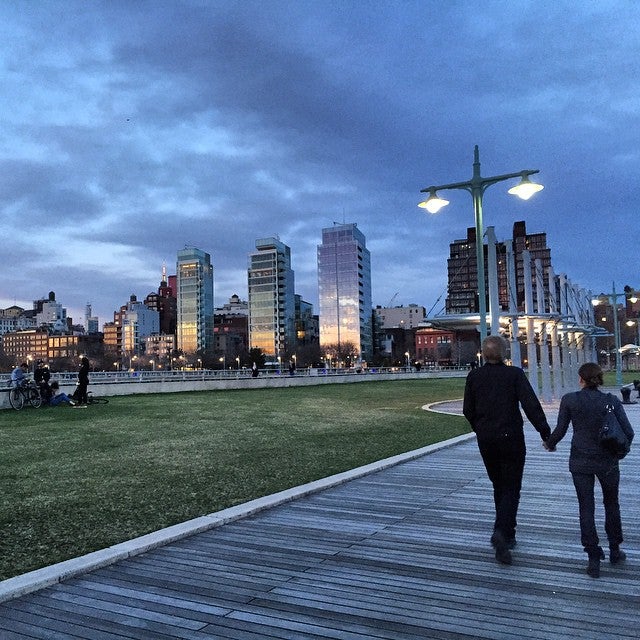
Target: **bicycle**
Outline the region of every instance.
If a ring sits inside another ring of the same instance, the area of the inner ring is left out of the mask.
[[[91,392],[88,392],[87,397],[87,404],[89,405],[100,404],[108,404],[109,400],[107,398],[103,397],[97,397],[93,396]]]
[[[27,403],[34,408],[39,408],[42,403],[39,387],[31,380],[17,387],[11,388],[9,391],[9,400],[12,407],[16,410],[21,410]]]

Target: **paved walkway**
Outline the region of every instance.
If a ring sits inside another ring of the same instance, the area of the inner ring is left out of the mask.
[[[283,497],[282,504],[167,544],[0,604],[0,639],[7,640],[30,638],[72,639],[267,638],[363,640],[377,638],[413,640],[431,638],[451,640],[532,638],[546,640],[580,637],[591,640],[637,638],[640,625],[640,506],[638,496],[640,451],[637,446],[622,464],[621,499],[628,561],[618,568],[604,564],[601,579],[594,580],[585,575],[586,558],[580,547],[575,497],[567,467],[568,437],[553,455],[544,451],[532,427],[527,430],[529,447],[513,566],[497,565],[488,541],[492,523],[492,497],[473,438],[460,438],[451,446],[429,447],[404,463],[382,465],[382,470],[342,477],[335,486],[288,502],[294,495]],[[626,406],[635,431],[640,430],[640,404]],[[439,409],[459,412],[459,402]]]

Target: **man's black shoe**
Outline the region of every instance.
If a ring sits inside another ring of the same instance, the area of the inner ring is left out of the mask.
[[[496,560],[502,564],[508,565],[512,565],[512,555],[507,542],[501,532],[495,531],[492,537],[492,542],[494,542]]]
[[[509,550],[513,550],[516,546],[517,542],[516,538],[511,538],[506,540],[506,545]],[[496,539],[496,533],[494,533],[491,538],[491,544],[494,548],[497,546]]]
[[[611,564],[618,564],[626,560],[626,553],[618,547],[611,547],[610,552],[609,559]]]

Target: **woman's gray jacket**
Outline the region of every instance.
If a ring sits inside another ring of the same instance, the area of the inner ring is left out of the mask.
[[[584,388],[579,391],[566,394],[562,397],[556,427],[547,441],[547,445],[553,449],[565,435],[571,422],[573,429],[569,465],[570,471],[574,473],[596,473],[618,464],[618,459],[599,444],[599,433],[605,416],[607,404],[612,404],[616,416],[623,430],[631,442],[634,436],[634,432],[619,399],[611,394],[606,394],[596,389]]]

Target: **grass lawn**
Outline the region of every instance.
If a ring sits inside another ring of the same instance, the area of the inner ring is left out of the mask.
[[[387,381],[286,388],[145,395],[111,398],[109,404],[80,409],[65,407],[0,412],[0,580],[118,543],[173,524],[468,432],[468,425],[462,417],[433,414],[420,409],[427,402],[462,397],[464,379],[414,381]]]

